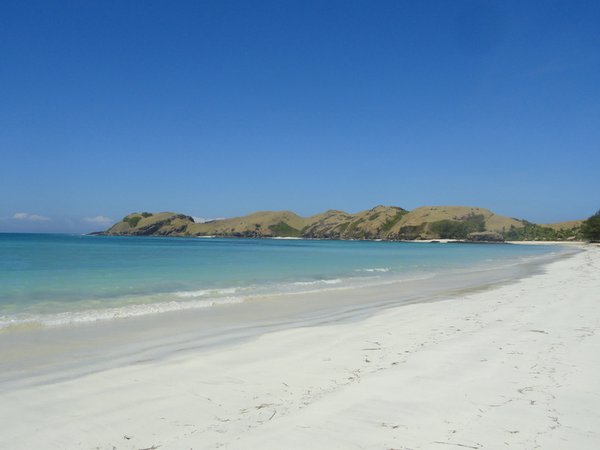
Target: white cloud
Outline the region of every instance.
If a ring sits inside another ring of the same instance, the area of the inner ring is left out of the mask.
[[[13,219],[17,220],[38,221],[51,221],[51,219],[47,217],[41,215],[25,213],[23,212],[18,212],[13,215]]]
[[[105,216],[97,215],[99,216],[91,217],[83,217],[82,221],[87,223],[99,225],[108,225],[112,223],[114,221],[110,218]]]

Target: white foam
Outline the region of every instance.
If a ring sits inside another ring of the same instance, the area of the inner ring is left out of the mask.
[[[300,286],[310,286],[322,284],[328,284],[328,285],[341,283],[343,281],[340,279],[321,279],[323,280],[308,281],[294,282],[293,285]]]
[[[247,300],[273,295],[294,295],[370,286],[375,284],[380,285],[429,278],[435,274],[430,274],[423,276],[412,277],[401,280],[391,278],[386,281],[376,275],[368,277],[321,279],[310,281],[299,281],[287,284],[260,286],[235,287],[218,289],[207,289],[173,292],[169,294],[160,294],[161,298],[156,298],[157,302],[149,303],[147,299],[140,298],[141,303],[118,306],[48,314],[30,313],[12,315],[0,315],[0,332],[15,329],[62,326],[136,317],[167,312],[208,308],[216,306],[230,305],[242,303]],[[390,268],[371,268],[367,271],[386,271]],[[175,297],[181,300],[169,300],[168,296]],[[129,302],[136,301],[132,297]]]
[[[225,297],[225,298],[190,301],[182,302],[174,301],[168,302],[130,305],[111,308],[82,311],[68,312],[44,315],[36,314],[18,317],[14,317],[0,316],[0,329],[21,328],[36,326],[59,326],[71,324],[95,322],[97,321],[137,317],[152,314],[213,307],[213,306],[235,304],[241,303],[246,299],[243,297]]]
[[[183,291],[175,292],[175,296],[182,298],[193,298],[209,296],[229,295],[237,292],[238,288],[227,288],[223,289],[210,289],[190,291]]]
[[[357,271],[368,272],[372,273],[375,272],[388,272],[392,269],[388,267],[384,267],[386,268],[371,268],[357,269]]]

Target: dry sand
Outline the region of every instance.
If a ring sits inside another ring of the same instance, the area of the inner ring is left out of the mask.
[[[453,297],[439,302],[414,304],[386,310],[361,321],[276,331],[246,342],[103,371],[61,382],[0,391],[0,449],[200,449],[204,448],[267,449],[560,449],[600,449],[600,248],[588,247],[586,251],[548,265],[543,273],[498,288]]]

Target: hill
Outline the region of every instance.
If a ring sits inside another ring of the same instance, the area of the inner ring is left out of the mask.
[[[392,239],[409,239],[454,238],[465,239],[469,233],[486,231],[499,233],[503,234],[512,228],[519,228],[524,226],[524,222],[519,220],[496,214],[487,209],[475,207],[457,206],[425,206],[417,208],[403,216],[389,231],[385,238]]]
[[[332,210],[307,218],[305,226],[303,230],[303,236],[313,238],[348,239],[382,239],[386,238],[392,226],[400,220],[400,218],[409,212],[399,207],[379,205],[369,210],[362,211],[355,214],[351,214],[341,211]]]
[[[126,216],[120,221],[101,234],[112,235],[131,235],[146,236],[150,235],[169,236],[185,234],[189,225],[194,223],[193,218],[185,215],[169,212],[155,213],[143,212],[141,213],[132,213]]]
[[[542,226],[550,228],[554,230],[569,230],[580,227],[582,225],[583,221],[584,220],[575,220],[571,221],[561,222],[555,223],[542,225]]]
[[[496,214],[485,208],[461,206],[425,206],[408,211],[400,207],[379,205],[371,209],[352,214],[338,210],[330,210],[308,217],[302,217],[290,211],[260,211],[244,216],[199,223],[195,223],[192,217],[172,212],[151,213],[147,212],[129,214],[107,230],[98,234],[111,235],[182,236],[261,237],[296,237],[330,239],[371,239],[402,240],[447,238],[454,239],[468,239],[470,235],[480,239],[483,233],[490,233],[511,240],[551,240],[576,238],[581,221],[566,222],[549,225],[540,225]]]
[[[192,217],[172,212],[151,213],[147,212],[129,214],[107,230],[97,234],[110,235],[180,236],[259,237],[295,237],[329,239],[374,239],[397,240],[432,239],[485,239],[487,234],[495,239],[520,240],[570,240],[579,238],[580,220],[547,225],[541,225],[497,214],[485,208],[462,206],[425,206],[409,211],[400,207],[379,205],[371,209],[352,214],[338,210],[330,210],[308,217],[302,217],[290,211],[260,211],[244,216],[199,223],[195,223]]]
[[[275,237],[279,236],[300,237],[302,228],[304,227],[305,219],[290,211],[260,211],[245,216],[188,225],[187,231],[190,235],[205,236],[262,237]]]

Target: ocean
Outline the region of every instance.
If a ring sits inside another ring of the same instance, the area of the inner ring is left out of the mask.
[[[556,247],[546,246],[484,244],[433,244],[398,242],[258,239],[118,237],[54,234],[0,234],[0,329],[27,324],[53,326],[145,315],[177,310],[228,307],[252,299],[273,295],[292,295],[309,292],[344,289],[428,278],[442,273],[465,272],[475,268],[494,268],[521,262],[556,252]],[[297,301],[302,301],[302,296],[296,296]]]

